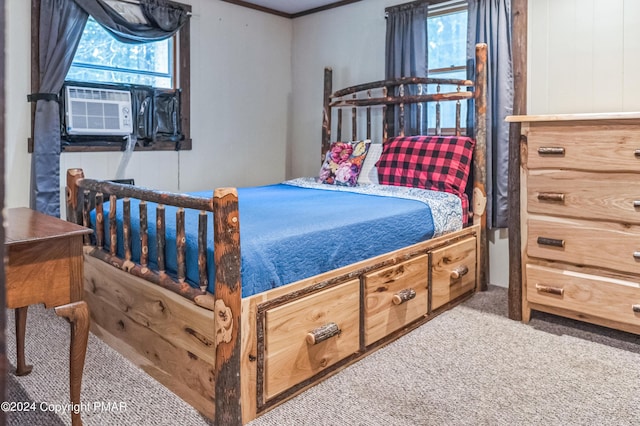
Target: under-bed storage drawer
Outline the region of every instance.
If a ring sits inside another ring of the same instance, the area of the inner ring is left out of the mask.
[[[364,310],[364,323],[365,345],[371,344],[397,330],[407,324],[427,314],[428,298],[428,256],[425,254],[393,266],[388,267],[364,276],[364,289],[365,293]]]
[[[640,284],[634,282],[581,273],[529,264],[526,268],[527,286],[527,298],[528,302],[559,308],[603,319],[640,326]]]
[[[431,309],[434,310],[464,294],[474,289],[476,278],[476,238],[470,238],[434,251],[430,254],[431,258]]]
[[[318,373],[357,351],[359,347],[359,313],[360,285],[359,280],[352,280],[345,283],[266,311],[265,324],[265,397],[269,399]]]

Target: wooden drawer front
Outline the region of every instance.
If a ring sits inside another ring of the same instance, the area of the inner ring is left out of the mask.
[[[424,254],[397,265],[396,265],[365,275],[364,280],[365,297],[364,308],[365,345],[368,345],[382,338],[405,325],[427,314],[428,298],[428,256]]]
[[[440,249],[436,250],[431,253],[431,309],[434,310],[454,299],[475,288],[476,280],[476,238],[470,238]]]
[[[5,269],[6,277],[6,307],[11,308],[24,307],[33,304],[44,303],[47,308],[67,304],[73,301],[71,287],[75,280],[72,279],[73,267],[80,264],[80,272],[77,276],[81,277],[82,266],[82,259],[76,257],[72,250],[74,246],[68,239],[57,239],[25,244],[18,244],[7,247],[8,256]],[[78,278],[77,283],[81,284],[81,278]],[[78,244],[78,250],[80,250],[81,240]]]
[[[597,219],[640,224],[640,174],[622,173],[593,173],[573,171],[547,170],[536,170],[530,172],[527,179],[528,207],[528,212],[591,219]]]
[[[613,321],[623,322],[629,324],[640,325],[640,284],[580,273],[532,265],[526,265],[527,287],[527,298],[528,302],[565,309]]]
[[[353,280],[348,282],[267,311],[265,321],[265,395],[268,399],[309,378],[359,350],[359,315],[360,285],[359,280]],[[333,322],[340,331],[339,334],[314,344],[307,341],[310,332]]]
[[[587,265],[634,273],[640,273],[640,226],[628,226],[606,222],[592,222],[580,220],[554,218],[530,217],[528,223],[528,230],[527,251],[529,256],[568,262],[580,265]]]
[[[619,124],[611,125],[605,122],[595,123],[576,122],[569,125],[565,123],[550,123],[531,123],[527,137],[528,152],[527,165],[529,169],[544,168],[557,168],[604,171],[640,171],[640,156],[637,152],[640,148],[640,125]]]

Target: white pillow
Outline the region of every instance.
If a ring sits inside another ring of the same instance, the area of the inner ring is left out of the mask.
[[[360,172],[357,183],[360,184],[378,184],[378,175],[377,168],[374,166],[380,157],[382,152],[382,143],[371,143]]]

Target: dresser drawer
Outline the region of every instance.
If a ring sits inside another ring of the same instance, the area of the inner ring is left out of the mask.
[[[526,272],[527,283],[526,296],[529,302],[557,308],[565,309],[603,319],[640,326],[640,284],[633,282],[620,280],[534,265],[526,265]]]
[[[626,223],[640,224],[640,174],[624,173],[595,173],[575,171],[547,170],[531,170],[527,178],[527,205],[529,213],[539,213],[549,215],[569,216],[581,219],[588,219],[609,220]]]
[[[560,122],[547,122],[531,123],[527,136],[528,153],[527,158],[527,165],[528,169],[547,168],[555,168],[606,171],[623,171],[640,172],[640,157],[637,152],[640,148],[640,125],[618,123],[613,125],[604,121],[596,121],[590,122],[582,121],[569,124]]]
[[[358,279],[345,283],[272,309],[268,310],[265,317],[265,397],[269,399],[297,384],[311,377],[359,350],[359,316],[360,284]]]
[[[431,309],[434,310],[454,299],[474,289],[476,282],[476,238],[469,238],[443,248],[430,252],[431,260]]]
[[[416,257],[397,265],[388,267],[364,276],[364,288],[365,294],[364,309],[365,345],[369,345],[417,319],[427,314],[428,300],[428,256],[424,254]]]
[[[640,273],[640,226],[627,226],[613,223],[556,218],[546,218],[540,217],[530,217],[528,223],[527,253],[531,257],[542,258],[567,262],[579,265],[584,265],[604,268],[631,273]]]

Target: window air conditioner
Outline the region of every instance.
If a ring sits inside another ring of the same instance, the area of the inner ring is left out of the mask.
[[[130,91],[76,86],[65,86],[65,100],[66,130],[68,135],[86,135],[123,136],[131,134],[133,130],[132,120],[131,95]]]

